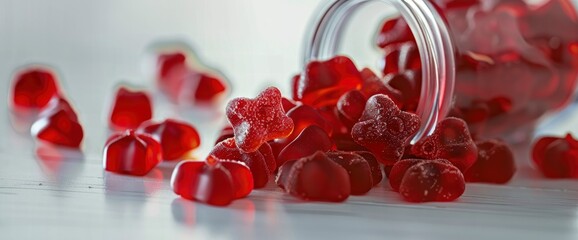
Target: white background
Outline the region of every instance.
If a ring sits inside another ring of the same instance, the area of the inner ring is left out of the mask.
[[[27,133],[19,133],[12,128],[6,104],[0,104],[0,239],[182,239],[368,239],[578,239],[578,184],[574,181],[546,181],[530,167],[524,146],[518,148],[519,172],[515,179],[507,186],[472,184],[460,200],[452,203],[406,204],[386,184],[375,189],[366,197],[351,197],[345,204],[316,204],[299,202],[283,194],[272,185],[267,189],[253,192],[249,198],[237,201],[228,208],[216,208],[181,200],[169,190],[168,181],[174,163],[164,163],[143,179],[104,173],[101,166],[101,150],[107,135],[106,118],[113,89],[121,80],[152,89],[154,85],[143,68],[147,46],[156,41],[179,39],[191,43],[205,63],[219,69],[227,75],[234,85],[233,96],[251,95],[268,85],[277,85],[287,93],[289,77],[299,71],[303,38],[319,2],[302,0],[133,0],[80,1],[76,0],[0,0],[0,99],[7,99],[12,75],[17,68],[30,63],[46,63],[58,70],[67,95],[77,109],[86,132],[82,156],[74,155],[59,160],[51,153],[36,154],[36,145]],[[204,145],[195,155],[201,159],[210,148],[222,119],[199,117],[195,110],[184,110],[173,107],[156,94],[156,118],[177,117],[194,123],[202,132]],[[360,65],[373,65],[378,55],[371,46],[371,36],[378,23],[367,17],[365,21],[355,20],[354,36],[344,44],[349,50],[355,47]],[[563,132],[577,122],[566,119],[552,131]]]

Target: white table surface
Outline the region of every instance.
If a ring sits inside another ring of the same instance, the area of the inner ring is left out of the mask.
[[[153,85],[141,67],[147,46],[157,40],[178,37],[192,43],[205,61],[225,72],[234,84],[233,96],[252,95],[267,85],[277,85],[287,92],[290,75],[298,71],[303,34],[317,3],[305,0],[214,0],[125,1],[27,0],[0,0],[0,100],[0,198],[0,239],[399,239],[527,239],[578,239],[578,182],[569,180],[545,180],[530,167],[525,147],[517,147],[519,170],[514,180],[506,186],[468,184],[465,194],[455,203],[407,204],[383,182],[366,196],[350,198],[343,204],[304,203],[284,194],[272,184],[265,189],[254,191],[248,198],[236,201],[227,208],[217,208],[180,199],[170,190],[168,180],[175,163],[163,163],[146,177],[124,176],[103,172],[101,161],[101,151],[108,132],[105,121],[114,87],[121,79],[153,89]],[[60,158],[45,149],[39,149],[28,133],[20,133],[12,128],[6,102],[9,83],[15,69],[31,62],[47,63],[57,68],[68,96],[78,111],[86,133],[82,153],[69,153]],[[191,122],[201,129],[204,145],[195,155],[201,159],[210,148],[223,118],[200,117],[193,109],[177,109],[155,94],[155,118],[177,117]],[[570,110],[563,119],[552,124],[545,131],[561,133],[571,128],[578,118]]]

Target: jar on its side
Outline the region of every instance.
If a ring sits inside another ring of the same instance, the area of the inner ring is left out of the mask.
[[[547,0],[535,1],[511,0],[330,0],[321,11],[305,48],[304,63],[317,59],[325,59],[334,56],[342,39],[343,28],[350,17],[361,5],[371,2],[382,2],[397,9],[401,15],[399,21],[414,35],[408,44],[416,44],[421,62],[421,95],[416,112],[422,119],[421,129],[415,137],[414,142],[431,133],[437,122],[448,115],[460,117],[467,121],[473,135],[477,138],[493,138],[497,137],[511,141],[520,141],[528,138],[540,118],[547,114],[564,108],[571,100],[574,94],[578,78],[578,18],[574,4],[569,0]],[[379,46],[385,49],[400,45],[386,42]]]

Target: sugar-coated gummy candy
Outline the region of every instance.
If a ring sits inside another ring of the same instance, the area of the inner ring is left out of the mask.
[[[354,141],[370,150],[381,163],[386,164],[391,164],[397,161],[403,156],[405,146],[409,139],[419,130],[420,120],[417,115],[399,110],[393,101],[387,96],[379,94],[373,96],[368,100],[362,116],[356,124],[352,127],[351,134]]]
[[[234,130],[235,140],[238,147],[245,152],[256,152],[262,144],[273,139],[288,137],[292,132],[294,127],[293,120],[285,115],[281,102],[281,93],[277,88],[269,87],[261,93],[255,99],[241,98],[232,99],[227,106],[227,117],[231,124]]]
[[[326,153],[328,158],[342,166],[347,172],[349,176],[351,191],[351,195],[363,195],[367,193],[374,186],[371,168],[368,162],[362,157],[356,153],[339,151],[331,151]]]
[[[447,159],[462,172],[466,172],[476,161],[478,154],[477,146],[471,137],[466,123],[461,119],[450,117],[439,122],[436,127],[432,135],[426,137],[417,142],[411,149],[411,153],[415,156],[426,159]]]
[[[444,160],[428,160],[418,163],[408,168],[403,177],[399,186],[399,193],[406,201],[413,202],[446,201],[453,201],[460,197],[465,192],[465,181],[461,171],[449,162]]]

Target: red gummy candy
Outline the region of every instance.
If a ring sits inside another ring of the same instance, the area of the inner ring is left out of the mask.
[[[438,124],[432,135],[422,139],[413,146],[410,152],[415,156],[426,159],[447,159],[462,172],[466,172],[475,162],[477,158],[478,152],[475,142],[471,138],[468,128],[465,122],[461,119],[450,117],[438,123]]]
[[[276,158],[273,152],[273,150],[269,143],[264,143],[259,149],[258,151],[263,155],[264,159],[270,173],[273,173],[277,169]]]
[[[190,81],[189,85],[184,85],[185,89],[189,86],[194,87],[194,92],[185,94],[183,95],[193,95],[187,97],[192,102],[198,104],[213,104],[219,102],[226,94],[229,87],[224,80],[217,76],[205,73],[194,73],[185,81]]]
[[[380,62],[380,70],[381,68],[384,75],[391,74],[398,74],[409,70],[414,71],[421,71],[421,59],[415,42],[407,42],[389,46],[384,49],[385,55],[382,62]]]
[[[35,110],[45,107],[53,98],[59,95],[59,92],[56,78],[52,72],[42,69],[28,69],[21,72],[15,77],[13,85],[12,101],[13,107]]]
[[[374,185],[370,166],[366,160],[358,154],[338,151],[326,153],[328,158],[342,166],[346,170],[348,174],[351,188],[351,195],[363,195],[370,191]]]
[[[287,116],[293,120],[294,126],[293,132],[284,140],[289,142],[293,140],[306,128],[313,125],[317,126],[321,128],[329,135],[331,135],[333,131],[333,127],[318,111],[311,107],[307,105],[301,105],[294,108],[287,112]]]
[[[289,136],[293,130],[294,125],[292,119],[286,116],[281,104],[281,93],[277,88],[271,87],[265,90],[254,99],[242,98],[238,98],[231,100],[227,106],[227,116],[234,129],[235,135],[235,140],[239,149],[245,152],[256,152],[262,144],[268,141],[278,138],[283,138]]]
[[[416,72],[412,71],[408,71],[397,74],[389,74],[384,77],[385,81],[393,88],[401,92],[401,100],[402,110],[412,112],[416,112],[417,107],[420,99],[421,91],[421,73]]]
[[[411,41],[415,41],[411,30],[408,25],[403,18],[399,17],[385,21],[380,31],[377,36],[377,45],[381,48],[385,48],[390,45],[403,42]]]
[[[293,160],[285,162],[282,166],[279,167],[276,177],[275,181],[278,186],[285,191],[289,191],[286,187],[290,178],[291,178],[290,174],[292,174],[291,170],[292,170],[294,164],[298,162],[298,160]]]
[[[465,192],[465,183],[464,178],[460,170],[445,160],[428,160],[414,165],[407,169],[399,186],[399,192],[406,201],[413,202],[444,201],[452,201],[460,197]]]
[[[419,130],[420,120],[417,115],[399,110],[393,101],[385,95],[379,94],[370,98],[367,102],[365,110],[358,123],[353,126],[351,133],[354,141],[370,150],[381,163],[386,164],[391,164],[397,161],[403,156],[405,145],[412,136]]]
[[[356,90],[351,90],[340,97],[337,106],[339,113],[347,119],[353,122],[357,122],[363,113],[367,99],[360,91]]]
[[[569,133],[565,138],[551,137],[544,137],[538,140],[534,145],[532,152],[533,161],[543,174],[545,177],[552,178],[578,178],[578,142]]]
[[[228,160],[239,161],[245,163],[250,169],[252,173],[254,181],[254,188],[261,188],[265,186],[269,179],[270,169],[271,167],[267,165],[265,158],[261,152],[257,151],[249,153],[243,152],[236,146],[234,138],[230,138],[223,141],[217,144],[208,155],[218,160]]]
[[[384,80],[380,79],[373,71],[365,67],[361,72],[363,82],[362,86],[361,91],[366,97],[370,97],[377,94],[383,94],[388,96],[395,102],[398,107],[402,108],[402,96],[400,91],[391,87],[390,85],[386,84]]]
[[[234,136],[234,131],[232,127],[231,126],[227,126],[223,128],[219,134],[219,136],[216,141],[215,144],[215,145],[219,143],[224,140],[228,139],[229,138],[233,138]]]
[[[182,80],[182,75],[186,72],[187,68],[186,61],[186,57],[184,53],[178,52],[172,53],[162,54],[158,56],[158,74],[157,78],[161,87],[165,87],[171,85],[176,85],[181,84],[175,82]]]
[[[336,104],[340,96],[347,91],[360,88],[362,82],[360,73],[355,65],[349,58],[342,56],[338,56],[326,61],[312,61],[307,66],[304,74],[299,80],[297,86],[297,100],[301,100],[304,104],[316,107],[332,106]]]
[[[336,146],[336,149],[343,151],[368,151],[368,149],[358,144],[352,139],[350,135],[337,135],[332,137],[332,139]]]
[[[66,100],[57,100],[53,108],[42,113],[40,118],[32,125],[31,130],[32,135],[41,140],[55,145],[73,148],[79,148],[84,135],[83,129],[77,118],[76,114],[72,109]]]
[[[166,119],[163,123],[157,123],[149,122],[140,127],[140,131],[150,134],[152,137],[160,143],[162,147],[163,157],[164,160],[175,160],[181,158],[187,153],[199,147],[201,143],[200,137],[195,128],[187,123],[171,119]]]
[[[480,4],[480,0],[429,0],[434,3],[438,6],[443,9],[451,9],[464,8],[468,8],[473,7]],[[505,0],[500,0],[503,1]]]
[[[398,191],[403,178],[408,169],[417,164],[428,160],[418,159],[402,159],[394,164],[389,171],[388,175],[389,183],[392,189],[397,192]]]
[[[296,103],[284,97],[282,97],[282,102],[283,110],[287,113],[292,109],[296,107],[297,105]]]
[[[74,121],[79,122],[76,112],[69,102],[64,98],[62,97],[55,97],[42,109],[39,115],[40,117],[49,115],[61,110],[66,112],[70,117],[70,119]]]
[[[104,150],[104,166],[105,170],[117,173],[140,176],[146,175],[149,172],[162,160],[162,149],[159,143],[147,134],[138,134],[131,130],[127,130],[110,138],[107,143]]]
[[[138,91],[132,91],[122,86],[117,92],[110,116],[110,126],[117,129],[136,129],[142,123],[151,119],[152,117],[152,104],[149,96],[146,92]]]
[[[478,157],[474,165],[467,170],[464,175],[467,182],[481,182],[502,184],[508,182],[513,176],[516,170],[515,165],[514,157],[512,152],[506,144],[498,140],[489,140],[476,143],[478,150]]]
[[[287,170],[287,166],[283,165],[279,173],[286,175],[280,179],[285,179],[284,187],[287,192],[294,196],[304,200],[339,202],[346,200],[349,197],[351,190],[348,173],[343,167],[329,159],[327,155],[322,152],[316,152],[315,154],[295,161],[288,162],[290,169]]]
[[[233,184],[234,192],[234,198],[237,199],[244,198],[250,194],[254,187],[254,183],[253,176],[248,166],[242,162],[235,161],[229,160],[220,160],[219,163],[221,165],[230,172],[231,178]]]
[[[183,161],[176,166],[171,178],[171,186],[174,192],[184,198],[218,206],[226,206],[239,195],[244,194],[243,191],[236,189],[231,173],[222,164],[208,164],[204,162],[196,161]],[[235,171],[242,169],[242,167],[234,167]]]
[[[367,161],[369,165],[371,170],[372,180],[374,186],[379,184],[382,181],[383,177],[381,166],[375,157],[371,152],[365,151],[358,151],[354,153],[356,153]]]
[[[277,165],[279,166],[283,165],[286,161],[294,160],[309,156],[313,154],[318,151],[322,151],[325,152],[334,148],[334,145],[331,139],[324,130],[314,124],[304,129],[295,140],[288,144],[280,153],[277,159]]]

